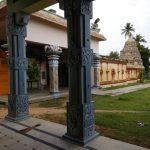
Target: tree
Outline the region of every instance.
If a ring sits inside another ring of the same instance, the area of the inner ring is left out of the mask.
[[[149,76],[150,68],[149,69],[150,63],[150,49],[147,47],[146,47],[140,43],[146,43],[146,41],[142,35],[138,34],[134,37],[134,38],[137,43],[138,48],[140,52],[144,67],[145,67],[145,76],[148,77]]]
[[[126,23],[126,24],[122,30],[122,33],[120,33],[125,35],[125,39],[128,35],[129,38],[133,36],[132,33],[133,32],[135,32],[135,30],[132,24],[130,23]]]
[[[35,60],[36,59],[29,59],[28,62],[28,67],[27,74],[30,81],[38,81],[39,77],[39,73],[38,66]]]
[[[115,51],[111,51],[109,55],[109,58],[114,59],[119,59],[119,53],[117,51],[113,52]]]
[[[147,42],[142,35],[138,34],[134,37],[134,38],[137,43],[137,44],[146,43]]]
[[[149,68],[150,64],[150,49],[149,48],[144,46],[145,45],[138,44],[138,48],[140,52],[144,67],[145,67],[145,74],[147,78],[149,77],[150,67]]]

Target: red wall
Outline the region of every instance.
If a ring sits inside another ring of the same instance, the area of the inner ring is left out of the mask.
[[[9,92],[9,74],[7,60],[5,52],[4,53],[1,49],[0,52],[0,95],[7,95]]]

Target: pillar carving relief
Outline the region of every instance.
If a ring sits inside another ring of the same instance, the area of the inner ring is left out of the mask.
[[[26,27],[28,23],[30,16],[22,12],[17,12],[19,13],[8,13],[7,20],[7,31],[8,43],[9,59],[10,79],[10,94],[8,97],[8,114],[6,117],[7,119],[17,121],[24,119],[28,117],[28,112],[29,104],[27,90],[27,80],[26,82],[27,77],[26,73],[28,65],[28,62],[26,56],[26,49],[25,38],[27,34]]]
[[[98,88],[100,88],[100,55],[99,54],[95,54],[94,52],[93,59],[93,75],[94,79],[93,77],[94,82],[93,83],[93,87]]]
[[[62,49],[58,46],[51,45],[47,45],[46,47],[45,45],[45,51],[48,58],[49,71],[50,87],[50,93],[53,94],[58,93],[59,91],[59,84],[58,71],[59,59],[61,52],[62,54]]]

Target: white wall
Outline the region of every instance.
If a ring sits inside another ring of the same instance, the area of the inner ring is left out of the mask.
[[[49,23],[49,24],[45,22],[42,22],[38,20],[36,20],[32,18],[29,23],[27,29],[27,36],[26,40],[35,42],[40,43],[47,44],[58,45],[62,47],[67,48],[67,34],[65,29],[61,29]],[[99,51],[99,42],[94,40],[91,40],[91,48],[95,51],[93,52],[98,53]]]

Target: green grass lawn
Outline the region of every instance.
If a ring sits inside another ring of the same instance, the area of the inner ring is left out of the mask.
[[[131,143],[150,148],[150,113],[110,113],[97,113],[95,117],[95,119],[98,131],[103,135],[109,137],[116,139],[125,141],[126,142]],[[144,126],[139,126],[139,123],[144,123]]]
[[[95,109],[108,110],[128,110],[145,111],[150,111],[150,88],[146,88],[148,89],[145,89],[138,91],[117,96],[111,96],[107,95],[101,96],[94,95],[93,97],[95,108]]]
[[[130,112],[122,113],[118,113],[114,112],[112,113],[106,112],[96,113],[95,116],[96,128],[98,132],[102,135],[112,138],[124,141],[130,143],[150,148],[150,88],[147,88],[142,90],[130,93],[112,97],[113,96],[99,96],[93,95],[94,104],[96,109],[105,110],[127,110],[134,111],[132,110],[141,111],[145,111],[147,112],[135,113],[128,113]],[[39,107],[50,107],[61,108],[65,108],[66,102],[68,99],[68,97],[63,97],[65,98],[61,98],[54,101],[48,101],[39,103]],[[40,118],[54,122],[60,123],[62,124],[66,124],[66,114],[62,113],[64,114],[57,114],[49,115],[51,114],[46,114],[39,116]],[[139,126],[139,122],[144,123],[144,126]]]

